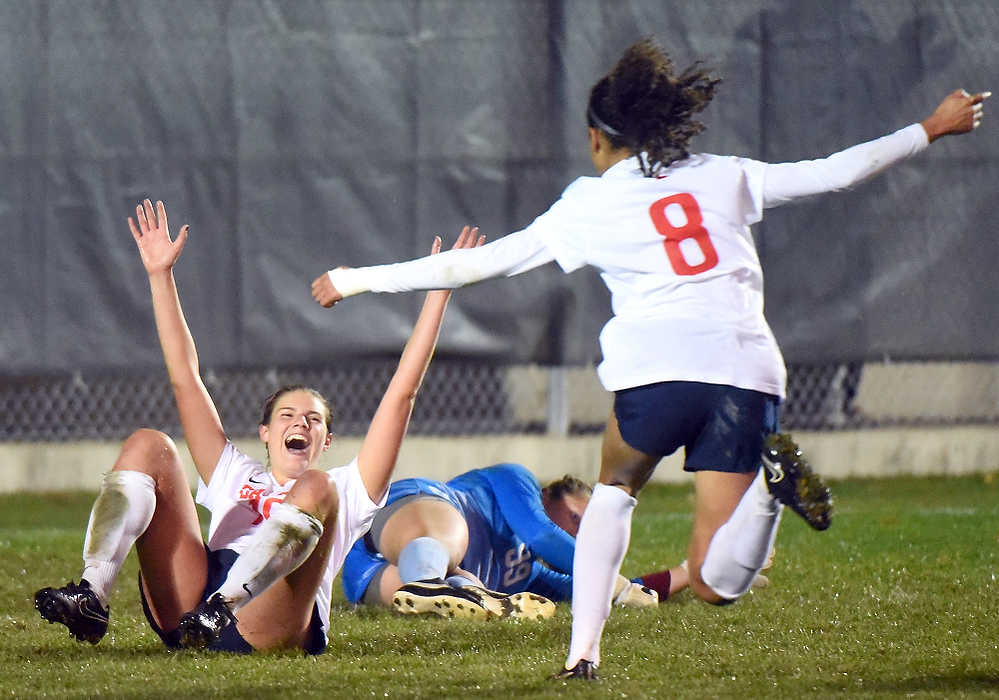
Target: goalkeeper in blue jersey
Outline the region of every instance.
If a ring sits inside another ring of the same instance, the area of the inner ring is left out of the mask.
[[[569,475],[542,488],[534,475],[520,464],[505,463],[466,472],[446,482],[418,478],[396,481],[390,487],[386,506],[376,515],[369,534],[357,542],[348,555],[342,572],[345,595],[350,602],[389,605],[406,614],[432,613],[448,617],[488,618],[493,617],[547,618],[555,612],[554,602],[572,598],[572,563],[576,533],[592,489],[582,481]],[[631,581],[619,576],[614,598],[618,603],[636,606],[654,605],[688,583],[683,565]]]

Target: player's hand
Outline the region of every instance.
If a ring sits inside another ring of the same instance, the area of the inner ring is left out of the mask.
[[[189,229],[188,225],[182,226],[176,240],[171,240],[165,207],[162,201],[157,201],[155,209],[150,199],[146,199],[137,206],[135,219],[128,217],[128,224],[139,251],[142,262],[149,275],[170,270],[176,262],[186,242]]]
[[[479,247],[485,243],[486,237],[483,235],[479,235],[479,231],[478,227],[472,227],[466,225],[459,234],[458,238],[451,248],[453,250]]]
[[[930,142],[947,135],[968,133],[979,126],[984,114],[984,101],[993,94],[989,91],[971,94],[964,90],[955,90],[942,101],[933,113],[921,123],[926,133]]]
[[[630,607],[636,607],[641,608],[658,606],[659,600],[657,592],[640,584],[629,581],[614,598],[614,604]]]
[[[450,250],[455,250],[473,248],[483,245],[485,241],[485,236],[478,235],[478,228],[465,225]],[[454,291],[450,289],[438,289],[428,292],[428,299],[433,298],[446,301]],[[431,256],[439,253],[443,245],[441,236],[435,236],[431,251]]]
[[[311,289],[312,296],[322,307],[329,308],[339,301],[343,299],[342,294],[336,289],[327,273],[323,273],[312,282]],[[344,266],[336,269],[346,269]]]

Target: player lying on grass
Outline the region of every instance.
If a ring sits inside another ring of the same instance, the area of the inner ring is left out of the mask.
[[[819,160],[771,164],[744,158],[690,153],[690,140],[704,128],[696,117],[713,99],[719,80],[698,64],[679,72],[657,42],[647,38],[628,48],[611,71],[592,86],[586,112],[589,155],[599,177],[579,177],[567,187],[558,201],[525,228],[474,251],[458,251],[393,265],[332,270],[313,281],[313,298],[327,307],[352,294],[457,287],[491,278],[516,275],[556,260],[566,273],[587,265],[597,268],[610,292],[613,315],[599,335],[603,359],[598,371],[604,387],[616,396],[605,430],[599,480],[580,525],[573,567],[572,636],[561,677],[593,678],[600,659],[600,640],[629,540],[635,498],[662,458],[685,446],[684,469],[695,473],[695,519],[688,550],[691,589],[702,599],[715,605],[735,601],[747,592],[770,551],[783,506],[790,507],[816,529],[828,528],[832,510],[829,492],[788,436],[777,436],[779,405],[785,393],[786,368],[764,313],[763,274],[750,226],[762,220],[765,209],[824,192],[846,189],[919,152],[941,136],[970,132],[979,125],[988,93],[952,92],[923,122]]]
[[[431,613],[449,617],[547,617],[554,613],[554,603],[572,598],[572,561],[580,518],[591,495],[591,488],[582,480],[568,475],[542,488],[531,472],[519,464],[505,463],[463,473],[445,483],[426,479],[405,479],[391,483],[386,505],[375,517],[369,532],[354,545],[344,564],[342,577],[345,594],[349,602],[391,606],[405,614]],[[688,585],[685,563],[675,567],[629,580],[619,575],[614,592],[615,604],[651,607]],[[768,580],[761,574],[754,585],[765,586]]]
[[[240,452],[228,439],[215,406],[201,378],[196,350],[179,299],[172,271],[189,235],[185,225],[175,241],[170,236],[164,205],[146,200],[128,222],[149,278],[157,330],[188,447],[200,478],[196,500],[212,513],[207,544],[203,541],[194,502],[175,444],[165,433],[139,429],[124,442],[118,459],[103,480],[87,526],[80,583],[37,591],[34,604],[44,619],[66,625],[75,638],[95,644],[107,633],[111,589],[129,551],[135,545],[140,565],[139,584],[144,610],[152,628],[168,647],[200,647],[237,652],[281,648],[299,648],[318,654],[326,648],[332,582],[353,542],[365,532],[384,499],[417,392],[434,350],[450,292],[430,292],[354,461],[326,472],[317,463],[332,441],[330,408],[318,392],[300,385],[281,388],[266,401],[258,432],[269,456],[266,467]],[[466,227],[454,247],[470,247],[483,242]]]

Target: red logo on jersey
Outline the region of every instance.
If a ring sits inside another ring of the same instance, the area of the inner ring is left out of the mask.
[[[271,507],[275,504],[283,501],[287,494],[277,494],[260,500],[265,493],[265,489],[255,488],[249,484],[244,484],[239,493],[240,500],[246,501],[248,506],[259,514],[252,524],[257,525],[265,519],[269,517]]]

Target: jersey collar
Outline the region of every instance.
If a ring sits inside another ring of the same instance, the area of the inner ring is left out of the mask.
[[[600,176],[606,178],[628,178],[637,176],[642,177],[643,175],[636,156],[631,156],[615,163]]]

